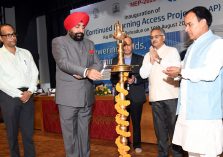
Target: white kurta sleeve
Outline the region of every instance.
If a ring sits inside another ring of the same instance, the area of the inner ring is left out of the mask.
[[[150,62],[150,56],[148,52],[144,57],[142,65],[139,72],[141,77],[144,79],[149,77],[152,66],[152,64]]]

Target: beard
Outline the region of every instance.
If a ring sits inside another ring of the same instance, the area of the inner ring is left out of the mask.
[[[84,38],[84,33],[79,32],[81,33],[76,33],[70,32],[69,34],[72,39],[76,41],[82,41]]]

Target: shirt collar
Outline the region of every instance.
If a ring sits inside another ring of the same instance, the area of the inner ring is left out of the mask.
[[[131,60],[132,56],[132,52],[131,55],[124,55],[124,58],[128,59],[129,57]]]
[[[2,50],[6,52],[11,53],[3,44],[2,49]],[[16,46],[15,45],[16,51],[17,54],[19,52],[19,48]]]
[[[210,30],[200,36],[198,39],[194,40],[194,43],[199,43],[205,40],[211,36],[212,34],[213,36],[213,32]]]
[[[166,45],[164,44],[156,51],[163,51],[161,50],[165,49]]]

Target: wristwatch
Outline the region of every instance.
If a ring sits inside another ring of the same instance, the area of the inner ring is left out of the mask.
[[[178,75],[179,80],[180,79],[182,79],[182,76],[180,72]]]

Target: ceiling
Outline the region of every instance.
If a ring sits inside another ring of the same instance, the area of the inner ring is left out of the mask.
[[[0,3],[1,6],[4,7],[10,7],[17,6],[21,4],[24,5],[25,4],[29,4],[30,3],[29,0],[1,0]],[[37,3],[42,3],[40,2],[44,0],[33,0],[32,2],[36,4]]]

